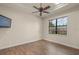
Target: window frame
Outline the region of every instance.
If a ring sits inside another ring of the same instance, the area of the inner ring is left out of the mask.
[[[57,26],[58,20],[57,22],[58,19],[67,17],[70,18],[67,16],[61,16],[63,17],[59,17],[54,19],[49,20],[49,34],[59,34],[58,31],[58,24]],[[50,26],[50,21],[53,21],[51,20],[56,20],[56,26]],[[50,33],[50,27],[55,27],[55,33]],[[66,29],[67,31],[67,23],[66,25]],[[60,26],[62,26],[61,24]],[[67,20],[68,22],[68,19]],[[68,32],[66,32],[66,33],[67,33]]]

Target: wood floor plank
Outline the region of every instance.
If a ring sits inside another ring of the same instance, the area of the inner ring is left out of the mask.
[[[69,55],[67,54],[74,55],[78,55],[79,54],[79,50],[78,50],[71,48],[61,45],[53,43],[43,40],[41,40],[27,44],[20,45],[18,46],[12,47],[5,49],[0,50],[0,55],[66,55],[64,54]]]

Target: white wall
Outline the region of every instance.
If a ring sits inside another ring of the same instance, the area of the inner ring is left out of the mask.
[[[0,49],[1,49],[14,46],[21,44],[27,43],[30,42],[36,41],[41,39],[41,19],[38,18],[30,14],[26,13],[25,12],[14,9],[11,9],[2,7],[2,9],[0,6],[0,14],[1,14],[8,17],[12,19],[11,28],[0,28]]]
[[[46,19],[43,20],[44,25],[43,23],[43,30],[44,28],[43,33],[43,39],[44,39],[54,42],[61,44],[63,44],[71,47],[78,48],[79,50],[79,25],[78,27],[79,23],[79,11],[77,10],[78,11],[74,11],[69,13],[63,14],[55,17],[51,16],[53,17]],[[65,35],[60,35],[52,34],[48,34],[49,32],[48,33],[49,30],[48,25],[49,27],[48,23],[49,24],[48,20],[60,17],[62,16],[68,16],[69,17],[68,21],[67,32],[69,34]]]

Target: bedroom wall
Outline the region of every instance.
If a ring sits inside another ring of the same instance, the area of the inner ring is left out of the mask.
[[[44,19],[43,21],[44,25],[43,23],[43,30],[44,28],[43,33],[43,39],[54,42],[65,45],[72,47],[77,48],[79,49],[79,25],[78,27],[79,21],[79,10],[76,10],[76,11],[65,13],[61,14],[63,15],[55,16],[53,18],[53,16],[47,19]],[[49,27],[48,23],[49,24],[48,20],[60,17],[62,16],[68,16],[69,17],[68,22],[67,31],[67,35],[60,35],[52,34],[48,34],[49,32],[48,33],[49,30],[48,25]]]
[[[6,48],[18,45],[31,42],[36,41],[41,39],[41,19],[38,18],[30,14],[20,10],[19,12],[19,9],[15,9],[7,8],[3,6],[2,8],[0,5],[0,14],[1,14],[8,17],[12,19],[11,28],[0,28],[0,49]]]

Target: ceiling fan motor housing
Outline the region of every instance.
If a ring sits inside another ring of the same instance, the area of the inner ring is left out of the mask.
[[[39,9],[39,12],[42,12],[43,10],[43,8],[41,6]]]

